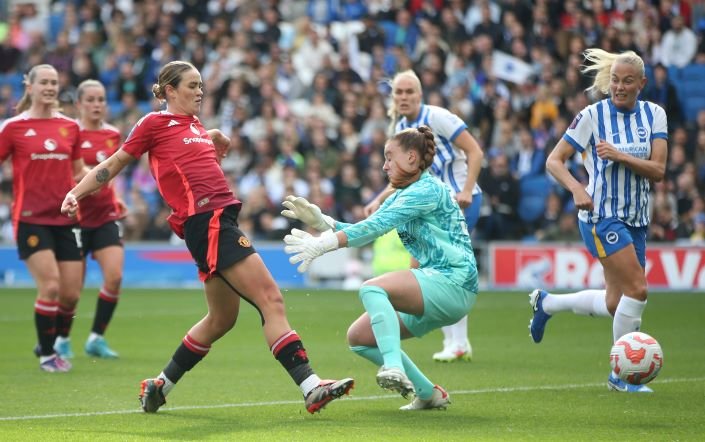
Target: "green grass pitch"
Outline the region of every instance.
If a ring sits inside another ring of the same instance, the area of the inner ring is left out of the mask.
[[[380,389],[375,382],[376,367],[349,351],[344,340],[348,325],[363,311],[356,292],[305,290],[284,290],[290,323],[301,335],[315,371],[323,378],[355,377],[356,385],[351,395],[330,404],[320,414],[309,415],[304,408],[300,392],[266,348],[255,310],[244,302],[236,328],[214,345],[208,357],[182,379],[158,414],[142,414],[137,400],[139,380],[158,375],[190,326],[206,312],[202,291],[181,290],[125,290],[106,338],[121,355],[119,360],[98,360],[87,357],[81,349],[90,329],[96,298],[95,290],[85,290],[73,327],[74,369],[69,373],[41,373],[32,351],[36,339],[33,323],[34,290],[0,290],[0,397],[0,440],[73,440],[249,440],[256,441],[383,440],[416,441],[459,440],[608,440],[612,441],[701,440],[705,438],[705,295],[693,293],[651,294],[642,329],[658,339],[664,350],[664,369],[652,384],[654,395],[630,395],[611,392],[606,389],[611,341],[611,322],[605,318],[581,317],[566,313],[552,318],[542,344],[532,344],[527,329],[530,312],[527,293],[482,292],[469,318],[474,361],[449,364],[435,363],[429,357],[442,343],[439,330],[419,340],[403,341],[403,347],[432,380],[448,389],[453,403],[446,411],[399,412],[406,400]]]

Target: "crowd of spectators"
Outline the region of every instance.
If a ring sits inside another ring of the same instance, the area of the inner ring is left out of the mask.
[[[592,81],[579,73],[584,48],[597,47],[614,52],[633,49],[645,59],[649,80],[642,97],[663,105],[669,116],[669,156],[666,180],[653,186],[653,221],[649,237],[654,241],[705,241],[705,109],[686,107],[673,76],[690,65],[705,65],[705,2],[660,0],[280,0],[162,0],[12,1],[0,17],[0,120],[14,115],[14,107],[22,91],[22,75],[33,65],[50,62],[60,72],[62,109],[72,116],[75,86],[87,77],[100,80],[108,91],[110,122],[126,134],[143,114],[160,106],[149,94],[159,68],[168,61],[182,59],[192,62],[202,73],[206,94],[200,117],[207,128],[219,128],[232,137],[232,150],[222,165],[236,195],[245,203],[240,216],[241,228],[256,239],[280,239],[291,226],[279,213],[281,199],[288,194],[304,196],[341,221],[359,221],[365,203],[386,186],[382,153],[388,130],[389,79],[399,70],[414,69],[423,82],[424,102],[445,107],[464,119],[486,153],[479,182],[485,193],[485,205],[473,237],[477,240],[526,240],[571,241],[580,239],[571,197],[545,175],[545,159],[576,113],[594,99],[583,91]],[[171,236],[166,218],[170,210],[162,203],[144,157],[115,182],[130,210],[125,222],[126,240],[168,240]],[[2,167],[0,179],[0,238],[12,241],[9,219],[11,169],[9,160]],[[508,55],[518,67],[529,67],[529,75],[519,79],[507,75],[494,61],[501,55]],[[577,176],[585,177],[577,156],[572,167]],[[538,204],[527,202],[539,187]]]

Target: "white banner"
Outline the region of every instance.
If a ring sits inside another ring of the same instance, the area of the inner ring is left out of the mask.
[[[533,69],[531,65],[516,57],[500,51],[493,51],[492,56],[492,74],[497,78],[519,84],[523,84],[527,82],[530,77],[533,73]]]

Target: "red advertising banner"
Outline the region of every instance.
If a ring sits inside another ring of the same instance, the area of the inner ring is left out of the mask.
[[[490,275],[489,286],[496,288],[514,289],[553,288],[567,289],[599,288],[605,286],[601,264],[587,252],[582,245],[544,244],[529,245],[518,243],[492,243],[489,249]],[[705,290],[705,247],[661,246],[648,245],[646,257],[646,272],[649,289]]]

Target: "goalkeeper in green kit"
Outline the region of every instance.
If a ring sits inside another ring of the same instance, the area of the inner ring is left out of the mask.
[[[351,350],[379,366],[376,379],[380,387],[398,392],[405,398],[414,393],[411,404],[403,406],[401,410],[445,409],[450,402],[448,392],[428,379],[401,348],[401,339],[420,337],[435,329],[455,323],[469,312],[475,301],[478,289],[477,268],[463,213],[447,187],[426,170],[432,163],[435,152],[433,132],[426,126],[401,131],[388,140],[385,146],[383,168],[396,191],[369,218],[354,224],[341,223],[322,213],[318,207],[301,198],[290,196],[282,204],[287,208],[281,213],[287,217],[300,220],[322,233],[318,238],[295,228],[284,240],[292,264],[301,262],[297,270],[305,272],[312,260],[330,251],[343,247],[361,247],[396,228],[406,249],[420,264],[419,268],[390,272],[366,281],[358,292],[366,312],[349,327],[347,337]]]

